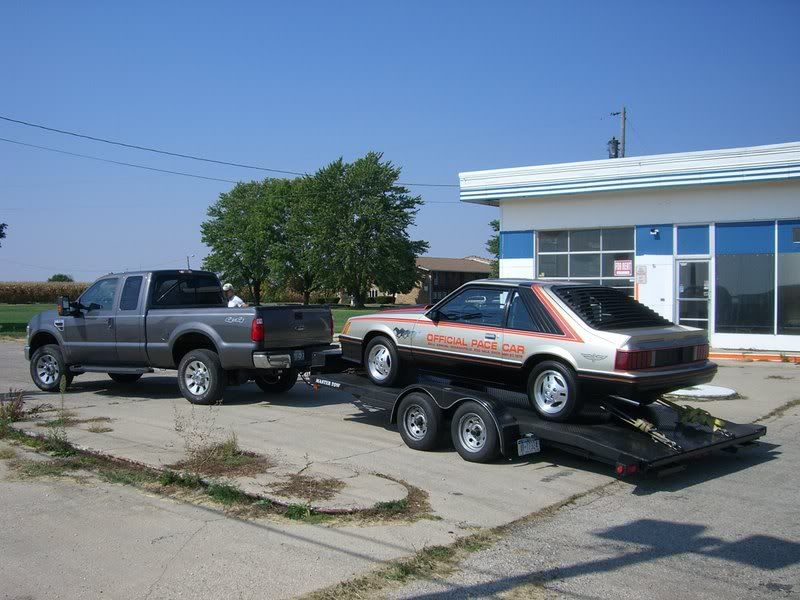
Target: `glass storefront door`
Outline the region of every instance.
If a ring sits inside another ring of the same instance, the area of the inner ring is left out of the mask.
[[[677,260],[677,288],[676,299],[678,324],[701,328],[708,330],[709,301],[710,297],[709,260]]]

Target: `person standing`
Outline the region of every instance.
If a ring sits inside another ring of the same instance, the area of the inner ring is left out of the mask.
[[[232,308],[247,307],[248,305],[239,297],[234,293],[233,287],[231,283],[225,283],[222,287],[223,291],[227,297],[228,303],[228,307]]]

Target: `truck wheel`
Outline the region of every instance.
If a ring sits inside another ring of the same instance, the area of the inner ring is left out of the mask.
[[[178,370],[178,382],[181,393],[191,403],[201,405],[215,404],[221,401],[224,388],[224,373],[217,353],[205,349],[191,350],[185,355],[180,362]]]
[[[289,391],[296,384],[299,373],[297,369],[292,368],[290,369],[276,370],[260,373],[254,377],[255,382],[262,391],[269,394],[283,393]]]
[[[367,345],[364,354],[364,363],[369,379],[378,386],[391,386],[398,380],[400,363],[395,345],[390,340],[383,336],[377,336],[370,341]]]
[[[401,437],[408,447],[418,450],[432,450],[438,447],[440,442],[442,425],[442,412],[429,396],[422,393],[414,392],[409,394],[402,400],[398,409],[398,426]]]
[[[114,373],[108,373],[109,377],[115,382],[121,384],[130,384],[136,382],[143,376],[140,374]]]
[[[463,459],[472,462],[490,462],[496,459],[500,452],[500,441],[498,432],[493,419],[489,411],[478,403],[473,401],[466,401],[455,410],[451,424],[451,434],[454,447]]]
[[[558,361],[544,361],[535,366],[528,378],[527,391],[530,402],[539,415],[545,420],[562,422],[567,420],[577,413],[580,405],[577,378],[572,368]]]
[[[71,384],[73,376],[68,370],[64,362],[63,356],[60,347],[55,344],[49,344],[41,347],[35,351],[30,361],[30,373],[34,383],[39,389],[48,392],[59,392],[62,379],[65,379],[67,387]]]

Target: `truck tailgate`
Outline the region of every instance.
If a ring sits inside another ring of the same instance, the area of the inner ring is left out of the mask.
[[[264,331],[263,346],[267,349],[298,348],[308,346],[329,344],[332,340],[332,315],[329,307],[323,306],[293,306],[261,306],[256,308],[256,316],[262,318]]]

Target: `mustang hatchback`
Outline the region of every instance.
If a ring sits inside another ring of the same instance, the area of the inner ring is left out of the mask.
[[[527,391],[531,406],[545,419],[564,422],[577,413],[583,399],[616,394],[646,405],[669,391],[711,381],[718,367],[708,360],[708,340],[703,330],[673,324],[623,292],[613,288],[580,283],[510,279],[491,279],[471,281],[428,309],[402,309],[349,318],[340,337],[343,358],[363,365],[369,378],[379,386],[397,385],[403,375],[415,370],[441,373],[455,380],[472,381]]]

